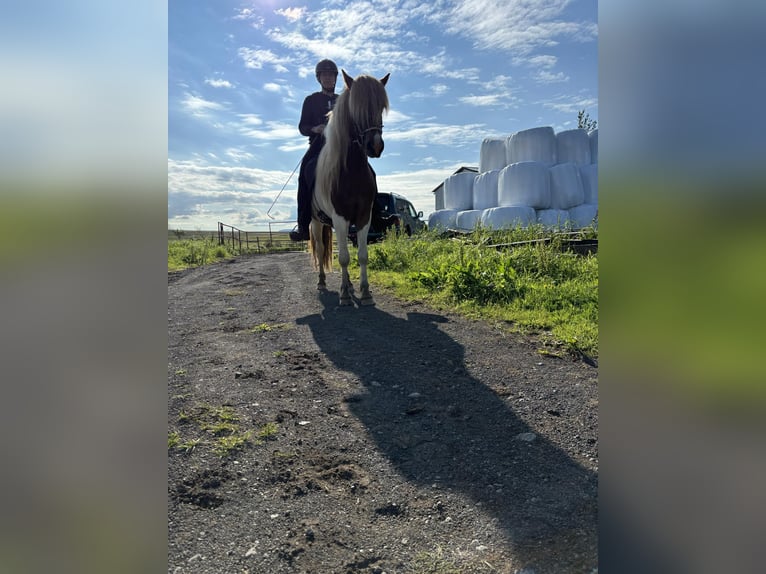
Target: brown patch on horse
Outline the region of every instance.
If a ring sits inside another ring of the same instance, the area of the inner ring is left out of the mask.
[[[371,212],[371,206],[377,191],[375,179],[365,157],[362,163],[353,161],[349,162],[349,168],[344,178],[341,178],[331,191],[331,199],[336,212],[359,229],[368,223]],[[365,156],[359,147],[349,152]]]

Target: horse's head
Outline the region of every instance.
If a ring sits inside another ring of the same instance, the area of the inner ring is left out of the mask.
[[[371,76],[363,75],[353,79],[342,69],[345,86],[348,91],[348,107],[352,120],[354,133],[352,135],[353,142],[359,145],[367,156],[374,158],[380,157],[384,148],[384,143],[382,135],[383,125],[382,120],[383,112],[388,110],[389,103],[385,89],[390,73],[379,80]]]

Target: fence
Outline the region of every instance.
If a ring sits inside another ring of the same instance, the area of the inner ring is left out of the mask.
[[[278,225],[295,224],[291,221],[268,221],[269,232],[261,231],[255,232],[242,230],[230,225],[218,221],[218,245],[227,245],[232,252],[240,254],[250,252],[263,253],[277,251],[302,251],[306,249],[306,242],[294,242],[290,240],[287,232],[274,231],[271,225]]]

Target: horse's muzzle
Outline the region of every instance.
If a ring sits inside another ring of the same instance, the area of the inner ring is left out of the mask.
[[[384,148],[384,142],[381,136],[377,135],[369,141],[367,146],[366,153],[369,157],[373,158],[377,158],[381,156]]]

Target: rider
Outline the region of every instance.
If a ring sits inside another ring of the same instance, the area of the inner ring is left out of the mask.
[[[297,205],[298,230],[290,232],[290,239],[294,241],[303,241],[309,239],[309,226],[311,219],[311,208],[313,188],[313,182],[317,159],[324,144],[323,132],[328,120],[327,114],[331,111],[338,96],[335,92],[338,69],[336,65],[332,60],[324,59],[317,64],[315,70],[316,79],[320,83],[322,90],[306,97],[303,104],[299,127],[300,134],[309,137],[309,148],[302,158],[298,182]]]

